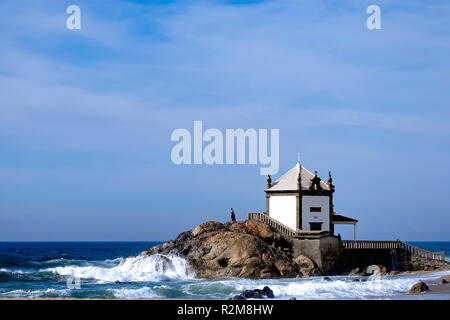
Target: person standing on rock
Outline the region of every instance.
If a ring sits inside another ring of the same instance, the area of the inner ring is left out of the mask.
[[[234,214],[234,210],[235,209],[231,208],[231,219],[234,223],[236,221],[235,212]]]

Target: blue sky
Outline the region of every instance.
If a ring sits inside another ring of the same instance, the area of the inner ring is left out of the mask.
[[[192,129],[194,120],[202,120],[205,128],[278,128],[280,132],[280,170],[276,177],[296,164],[297,152],[301,152],[304,166],[325,178],[329,169],[334,174],[336,212],[359,219],[358,236],[363,239],[449,240],[450,144],[450,3],[442,1],[91,1],[1,1],[0,9],[0,240],[166,240],[206,220],[227,221],[230,207],[235,208],[238,219],[244,219],[247,212],[265,210],[265,177],[259,175],[259,165],[176,166],[170,161],[171,133],[176,128]],[[65,25],[67,7],[71,3],[81,7],[82,30],[68,30]],[[366,9],[371,3],[381,6],[382,30],[368,30]],[[353,236],[351,227],[337,229],[346,238]]]

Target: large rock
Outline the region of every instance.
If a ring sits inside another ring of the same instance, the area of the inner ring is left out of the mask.
[[[318,268],[314,261],[308,257],[303,255],[300,255],[294,259],[294,263],[297,264],[298,268],[299,268],[301,273],[304,277],[308,277],[314,275],[319,275],[320,273]]]
[[[247,220],[242,222],[229,224],[230,231],[237,232],[246,233],[254,236],[259,238],[265,242],[273,246],[278,247],[290,247],[290,243],[283,237],[278,233],[273,230],[270,226],[264,223],[258,221],[252,220]]]
[[[288,241],[265,224],[257,221],[233,222],[222,223],[210,221],[202,224],[189,231],[182,233],[175,239],[149,249],[141,253],[141,255],[162,254],[175,254],[185,257],[188,263],[188,267],[200,278],[239,277],[246,278],[262,278],[295,277],[300,271],[299,267],[292,261],[288,253],[291,249]]]
[[[387,270],[386,266],[380,265],[369,265],[371,266],[363,267],[356,267],[349,272],[347,276],[380,276],[385,275],[387,274]]]
[[[371,265],[366,267],[363,273],[366,276],[378,276],[385,275],[387,274],[387,270],[386,266],[380,265]]]
[[[450,283],[450,275],[445,275],[447,276],[442,276],[440,279],[440,283],[442,284],[446,284]]]
[[[276,267],[280,273],[281,276],[284,277],[296,277],[297,274],[298,276],[298,268],[289,260],[290,261],[279,259],[281,260],[276,261],[275,264]]]
[[[349,272],[349,274],[347,275],[352,276],[359,276],[363,274],[363,272],[359,269],[361,268],[357,267],[353,269]]]
[[[415,284],[407,291],[407,294],[418,294],[429,290],[429,288],[426,284],[426,283],[423,282],[419,282]]]
[[[246,290],[239,295],[234,296],[234,300],[243,300],[251,298],[257,299],[266,298],[274,298],[274,295],[272,290],[267,286],[266,286],[262,289]]]

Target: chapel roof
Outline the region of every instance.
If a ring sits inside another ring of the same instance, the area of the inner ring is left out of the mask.
[[[315,175],[305,168],[299,163],[297,164],[274,182],[269,189],[266,189],[266,191],[288,191],[297,190],[297,178],[300,170],[301,182],[301,190],[309,190],[310,183],[311,179],[313,179]],[[320,185],[323,190],[330,190],[330,187],[324,182],[320,180]]]

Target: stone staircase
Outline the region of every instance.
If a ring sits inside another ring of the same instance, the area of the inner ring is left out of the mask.
[[[281,234],[288,237],[294,237],[297,235],[297,231],[285,225],[270,217],[266,214],[262,212],[249,212],[248,215],[248,220],[254,220],[262,222],[267,224]]]

